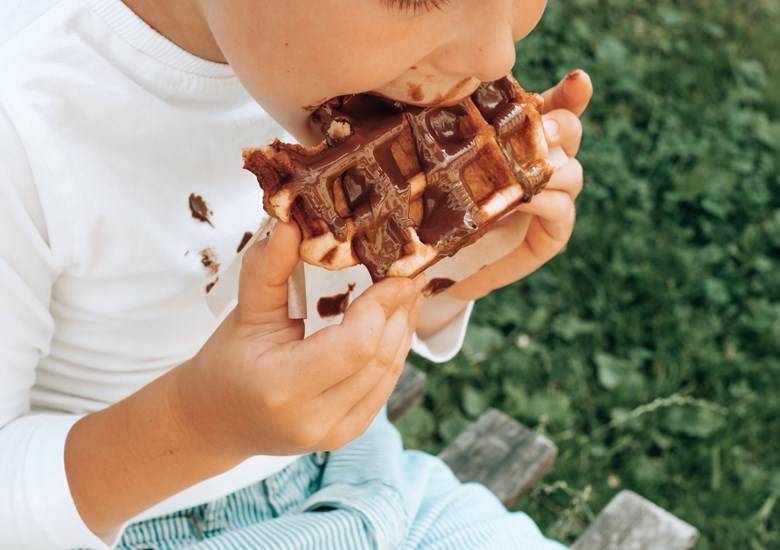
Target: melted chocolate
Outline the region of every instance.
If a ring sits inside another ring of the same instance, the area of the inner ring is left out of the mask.
[[[412,101],[417,103],[422,102],[424,98],[424,94],[421,85],[419,84],[409,82],[407,85],[409,97]]]
[[[351,221],[355,228],[354,250],[360,261],[366,265],[375,280],[384,278],[391,264],[402,255],[403,247],[408,241],[408,228],[414,226],[409,214],[410,189],[403,179],[390,151],[390,146],[404,128],[404,115],[382,100],[369,96],[354,96],[345,100],[339,115],[327,112],[330,106],[316,113],[317,127],[322,131],[329,127],[329,120],[346,120],[354,127],[354,134],[343,143],[330,146],[312,155],[299,147],[276,142],[271,146],[280,151],[284,151],[294,159],[299,170],[288,184],[293,196],[303,199],[299,203],[309,218],[322,220],[338,240],[348,239],[346,219],[337,212],[333,200],[333,185],[341,185],[351,211]]]
[[[218,276],[215,280],[207,284],[206,288],[206,292],[207,294],[210,293],[210,292],[219,280]]]
[[[242,251],[251,239],[253,235],[251,232],[245,232],[243,235],[241,240],[237,248],[237,253],[241,253]]]
[[[533,116],[528,110],[526,105],[512,101],[516,94],[515,84],[507,77],[499,80],[481,85],[472,97],[474,103],[487,122],[493,125],[496,131],[498,143],[516,179],[524,189],[523,201],[529,201],[549,179],[549,175],[544,167],[533,161],[533,152],[524,151],[521,147],[517,147],[517,134],[523,135],[523,127],[529,123],[529,117]]]
[[[217,256],[215,251],[211,248],[207,248],[200,251],[201,260],[201,264],[207,269],[210,274],[215,275],[217,274],[220,268],[220,264],[216,260]]]
[[[474,219],[478,208],[461,176],[461,169],[476,153],[476,144],[474,140],[474,130],[461,122],[466,114],[461,105],[447,108],[426,110],[418,109],[408,111],[408,119],[415,135],[419,158],[428,179],[424,195],[424,215],[418,233],[422,241],[433,246],[443,255],[451,255],[461,247],[460,243],[472,236],[478,229]]]
[[[197,220],[208,224],[214,227],[209,217],[214,213],[209,208],[206,202],[201,196],[191,192],[188,202],[192,217]]]
[[[515,89],[511,81],[507,77],[493,82],[482,84],[471,97],[474,103],[482,115],[488,123],[492,124],[504,107],[512,101],[515,96]]]
[[[376,281],[385,277],[394,262],[405,255],[413,228],[421,241],[434,247],[440,258],[451,255],[476,240],[484,229],[477,223],[479,204],[463,177],[465,167],[480,160],[475,127],[470,117],[468,100],[454,106],[423,108],[405,105],[374,95],[361,94],[331,99],[310,116],[311,127],[324,139],[324,145],[312,149],[276,142],[271,146],[275,151],[286,153],[289,159],[269,170],[264,162],[249,157],[244,165],[257,175],[267,198],[281,187],[288,189],[294,201],[293,214],[300,223],[320,219],[338,240],[352,239],[354,253]],[[479,87],[470,99],[486,121],[495,128],[498,145],[529,200],[549,176],[543,164],[533,164],[533,153],[520,150],[523,138],[516,135],[529,121],[529,113],[521,98],[522,89],[509,77]],[[411,132],[417,160],[426,177],[421,224],[417,228],[410,216],[410,209],[409,166],[400,167],[392,151]],[[349,212],[337,209],[334,189],[339,186]],[[344,295],[319,300],[332,312]],[[336,135],[330,131],[334,122],[346,125],[349,131]],[[316,233],[316,225],[309,228]]]
[[[355,283],[350,283],[348,286],[347,292],[328,297],[323,297],[318,300],[317,307],[317,311],[321,318],[325,318],[337,316],[342,314],[346,311],[351,293],[355,287]]]
[[[454,280],[446,278],[435,278],[430,280],[424,289],[422,293],[426,296],[431,296],[439,294],[445,291],[455,284]]]

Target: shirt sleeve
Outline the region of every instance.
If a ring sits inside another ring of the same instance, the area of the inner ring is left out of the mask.
[[[69,548],[73,547],[106,548],[106,544],[89,529],[80,517],[70,492],[64,465],[64,450],[67,433],[80,416],[71,414],[35,413],[31,411],[30,390],[34,383],[37,363],[48,353],[54,329],[54,321],[49,310],[52,288],[60,270],[49,246],[45,221],[28,159],[14,126],[0,105],[0,216],[4,227],[0,234],[0,370],[0,514],[0,548],[28,549]]]
[[[444,327],[424,340],[414,333],[412,343],[412,351],[424,358],[436,363],[444,363],[455,357],[462,347],[470,318],[474,305],[473,301],[467,303],[466,307]]]

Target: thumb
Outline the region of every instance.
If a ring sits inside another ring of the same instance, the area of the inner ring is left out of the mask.
[[[287,306],[288,295],[287,282],[299,259],[300,231],[295,223],[278,222],[271,236],[255,243],[245,252],[242,262],[239,285],[237,312],[240,318],[246,322],[256,324],[275,322],[287,319]]]
[[[560,82],[554,87],[543,93],[544,103],[542,110],[543,114],[558,109],[564,109],[572,112],[580,117],[587,108],[593,94],[593,87],[592,82],[588,74],[584,71],[579,69],[571,72]]]

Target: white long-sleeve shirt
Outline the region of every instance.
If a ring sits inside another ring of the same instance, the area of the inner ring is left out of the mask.
[[[285,133],[249,96],[228,66],[197,59],[157,34],[118,0],[62,0],[48,10],[27,7],[43,14],[23,25],[12,16],[13,32],[0,28],[0,354],[0,548],[31,549],[114,546],[125,528],[96,537],[80,518],[69,489],[64,466],[64,443],[70,427],[82,416],[122,399],[195,354],[220,321],[206,304],[206,289],[235,259],[244,233],[256,231],[262,220],[260,191],[253,175],[242,170],[241,147],[264,144]],[[256,456],[225,473],[192,486],[136,516],[131,522],[211,501],[267,477],[296,458]],[[460,348],[470,308],[426,343],[416,339],[415,350],[434,360],[446,360]],[[356,293],[370,284],[366,272],[358,268],[333,275],[310,270],[309,277],[339,277],[313,288],[343,288],[356,281]],[[212,213],[208,224],[192,216],[188,201],[193,193],[203,197]],[[306,328],[310,332],[323,323],[314,317]]]

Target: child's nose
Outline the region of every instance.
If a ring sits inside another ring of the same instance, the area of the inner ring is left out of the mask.
[[[482,81],[491,81],[496,80],[510,73],[515,63],[515,51],[511,9],[507,9],[511,2],[492,2],[486,4],[478,3],[483,6],[491,5],[491,9],[483,9],[476,13],[468,13],[463,16],[468,18],[460,27],[460,32],[453,33],[452,38],[436,52],[434,64],[439,71],[459,77],[474,77]]]

